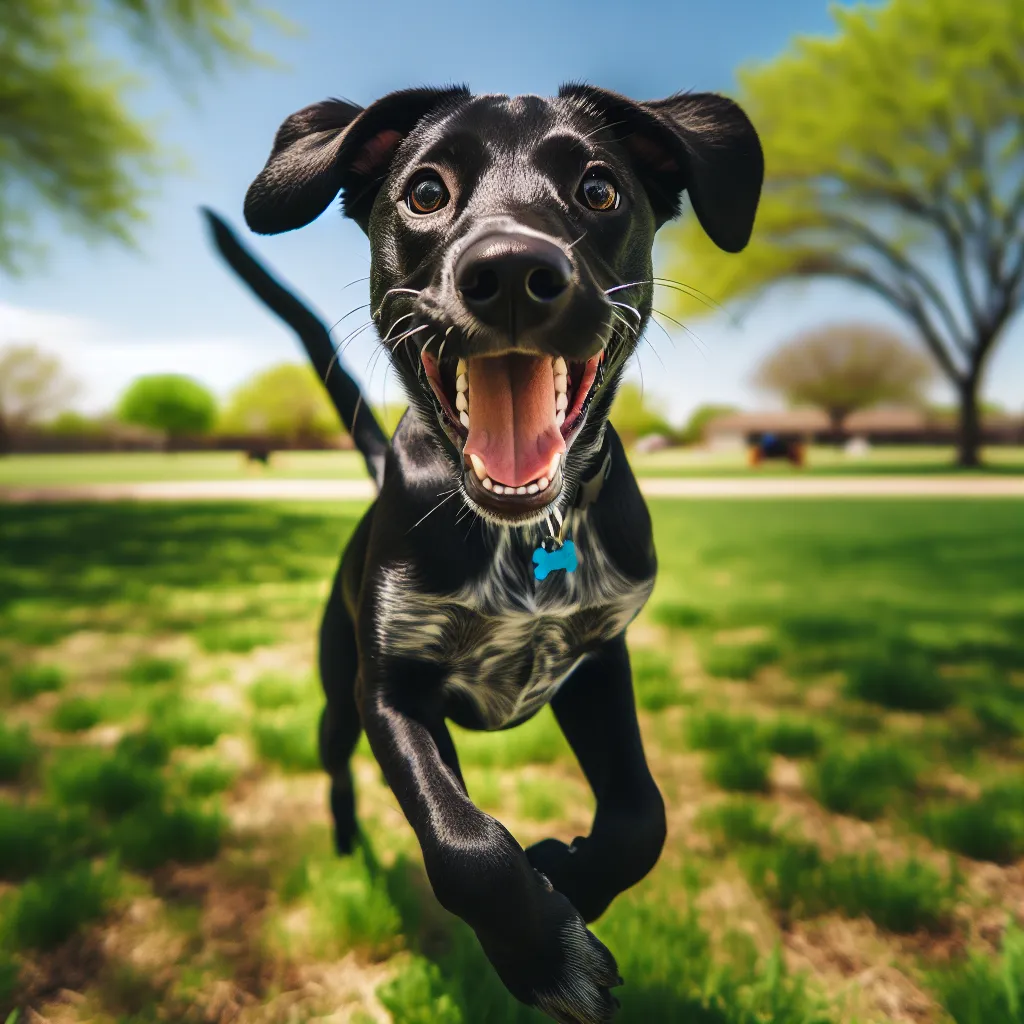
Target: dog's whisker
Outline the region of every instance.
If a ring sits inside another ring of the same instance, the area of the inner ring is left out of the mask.
[[[416,311],[412,311],[396,319],[389,328],[385,336],[381,339],[382,343],[386,343],[390,338],[392,332],[399,323],[416,315]]]
[[[411,294],[418,297],[421,293],[421,290],[402,287],[395,287],[385,292],[377,309],[373,316],[379,316],[388,298],[396,294]]]
[[[429,329],[430,325],[428,323],[412,329],[402,335],[391,344],[391,352],[394,353],[398,346],[400,344],[416,334],[423,330]]]
[[[367,276],[357,278],[349,282],[340,289],[341,292],[356,284],[362,282],[369,281],[371,277]]]
[[[567,246],[567,249],[570,250],[585,238],[588,232],[584,231],[582,235],[574,241]]]
[[[612,305],[632,312],[637,317],[638,323],[642,320],[642,315],[638,309],[625,303],[613,301]]]
[[[411,527],[407,533],[410,533],[434,512],[460,491],[460,487],[456,487],[434,506]]]
[[[337,357],[343,355],[348,345],[361,333],[374,326],[374,321],[368,321],[352,332],[337,346]]]
[[[659,310],[653,309],[651,312],[663,317],[673,323],[689,335],[698,349],[707,359],[707,353],[701,339],[688,327],[673,317]]]
[[[366,309],[370,306],[369,302],[356,307],[345,314],[330,327],[328,333],[333,332],[340,324],[345,319],[361,309]]]

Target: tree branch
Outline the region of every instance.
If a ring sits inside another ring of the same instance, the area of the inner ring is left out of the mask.
[[[962,382],[964,375],[958,367],[917,296],[893,288],[891,284],[879,278],[868,269],[848,262],[837,256],[810,256],[792,270],[793,275],[799,277],[811,277],[816,276],[841,278],[862,286],[880,296],[902,313],[917,327],[929,348],[948,378],[958,387]]]
[[[933,280],[909,260],[883,236],[861,222],[840,214],[825,214],[825,223],[838,229],[847,231],[883,258],[895,269],[915,284],[933,304],[946,327],[952,340],[965,356],[970,356],[971,347],[957,321],[954,312]]]

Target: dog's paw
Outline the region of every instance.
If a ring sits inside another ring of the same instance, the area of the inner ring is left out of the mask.
[[[612,1020],[619,1005],[610,989],[622,983],[615,960],[610,951],[589,930],[571,903],[561,894],[545,886],[546,880],[542,875],[540,880],[545,890],[542,903],[543,934],[527,948],[512,949],[500,938],[493,944],[480,935],[484,948],[506,986],[522,1002],[535,1006],[560,1024],[606,1024]]]
[[[565,926],[560,937],[561,970],[551,984],[535,993],[534,1005],[560,1024],[603,1024],[612,1020],[620,1004],[609,990],[622,983],[615,960],[610,951],[588,930],[580,917],[576,915]]]

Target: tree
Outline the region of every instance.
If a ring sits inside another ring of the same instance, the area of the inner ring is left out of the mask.
[[[833,432],[839,434],[849,413],[885,402],[922,403],[925,385],[933,378],[933,367],[929,358],[906,345],[900,335],[872,325],[840,324],[810,330],[784,344],[764,360],[755,376],[755,383],[766,390],[777,393],[794,405],[806,404],[821,408],[829,415]]]
[[[321,381],[309,364],[281,364],[260,373],[243,385],[232,395],[221,419],[220,429],[227,433],[270,435],[294,440],[319,438],[337,434],[341,429],[340,420]]]
[[[737,408],[733,405],[709,403],[698,406],[691,414],[681,434],[680,440],[685,444],[698,444],[703,442],[706,427],[709,423],[718,418],[736,412]]]
[[[840,31],[834,38],[801,38],[779,59],[741,75],[741,98],[764,142],[768,175],[752,243],[742,256],[721,258],[690,221],[674,230],[672,276],[699,286],[720,300],[751,296],[778,282],[815,278],[839,279],[882,298],[914,329],[958,393],[960,413],[959,464],[977,465],[980,439],[978,396],[989,356],[1024,301],[1024,0],[892,0],[883,6],[865,4],[832,10]]]
[[[58,357],[44,354],[35,344],[14,344],[0,350],[0,454],[9,453],[14,433],[61,411],[75,394],[78,386],[65,372]]]
[[[27,254],[38,251],[36,219],[41,209],[56,212],[64,228],[87,237],[112,236],[129,241],[133,225],[141,219],[147,185],[162,165],[148,122],[129,112],[128,100],[133,82],[123,66],[100,53],[93,41],[125,37],[153,63],[175,74],[176,81],[188,81],[195,67],[212,71],[220,58],[247,59],[258,57],[248,43],[252,25],[261,16],[255,0],[63,0],[4,0],[0,5],[0,270],[23,270]]]
[[[119,403],[118,416],[122,421],[164,433],[171,444],[183,436],[207,433],[215,425],[217,414],[217,403],[211,392],[198,382],[187,376],[168,374],[139,377],[129,386]]]
[[[636,383],[628,381],[621,385],[615,399],[611,415],[616,430],[626,444],[632,444],[641,437],[653,434],[662,434],[670,437],[674,432],[665,415],[663,409]]]

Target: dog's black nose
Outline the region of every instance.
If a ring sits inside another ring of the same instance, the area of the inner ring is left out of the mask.
[[[518,324],[543,320],[559,304],[557,300],[567,293],[572,279],[572,266],[566,254],[556,243],[532,235],[509,233],[497,233],[484,236],[473,243],[460,255],[455,267],[455,280],[466,306],[483,322],[501,329],[508,326],[511,313]]]

